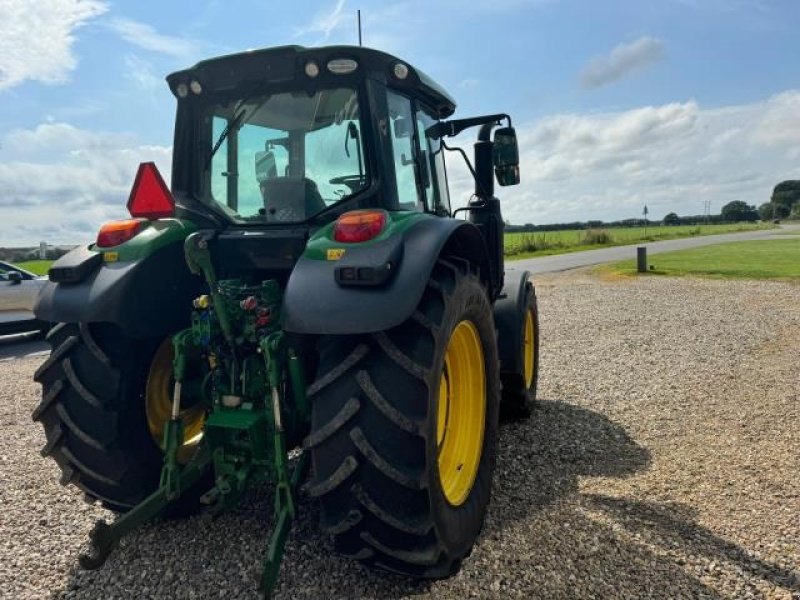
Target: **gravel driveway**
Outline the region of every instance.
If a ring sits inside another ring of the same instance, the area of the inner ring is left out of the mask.
[[[492,503],[482,537],[460,573],[450,580],[423,584],[372,572],[331,554],[331,543],[316,530],[317,508],[305,497],[301,502],[301,520],[290,538],[278,590],[280,598],[468,598],[604,598],[611,597],[800,598],[800,286],[794,284],[653,278],[600,281],[584,273],[542,276],[537,280],[542,319],[541,406],[533,421],[503,427]],[[41,358],[26,358],[0,364],[0,596],[6,598],[256,598],[254,580],[267,538],[271,500],[265,491],[252,494],[246,506],[214,521],[205,516],[147,526],[124,541],[101,571],[83,572],[75,564],[94,520],[111,514],[83,502],[76,488],[60,488],[55,464],[38,456],[45,436],[29,419],[40,390],[30,379]]]

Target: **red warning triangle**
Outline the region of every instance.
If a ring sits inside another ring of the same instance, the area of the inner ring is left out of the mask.
[[[140,164],[128,201],[127,207],[132,217],[139,218],[155,219],[174,216],[175,208],[174,200],[154,162],[145,162]]]

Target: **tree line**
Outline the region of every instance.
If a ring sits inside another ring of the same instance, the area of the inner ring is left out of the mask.
[[[664,225],[694,225],[742,222],[769,221],[776,219],[800,219],[800,180],[786,180],[775,186],[770,201],[762,204],[758,208],[743,201],[733,201],[723,206],[720,213],[715,215],[695,215],[681,216],[674,212],[668,213],[661,222]],[[641,227],[644,223],[644,219],[636,218],[608,222],[596,220],[567,222],[536,225],[529,223],[522,225],[514,225],[507,222],[505,228],[506,232],[529,232],[627,227]]]

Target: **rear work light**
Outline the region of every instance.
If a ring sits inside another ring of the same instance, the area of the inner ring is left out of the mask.
[[[175,210],[175,204],[172,195],[160,174],[154,162],[140,163],[127,205],[128,210],[132,217],[136,218],[155,219],[174,216]]]
[[[125,242],[131,239],[143,229],[147,223],[146,219],[136,219],[112,221],[104,224],[99,230],[96,242],[96,246],[103,248],[116,246]]]
[[[333,237],[335,241],[345,243],[357,243],[371,240],[380,234],[385,226],[387,217],[385,212],[381,210],[357,210],[343,213],[334,224]]]

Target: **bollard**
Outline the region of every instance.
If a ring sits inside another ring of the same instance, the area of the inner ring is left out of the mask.
[[[637,247],[637,270],[639,273],[643,273],[647,272],[647,251],[646,247]]]

